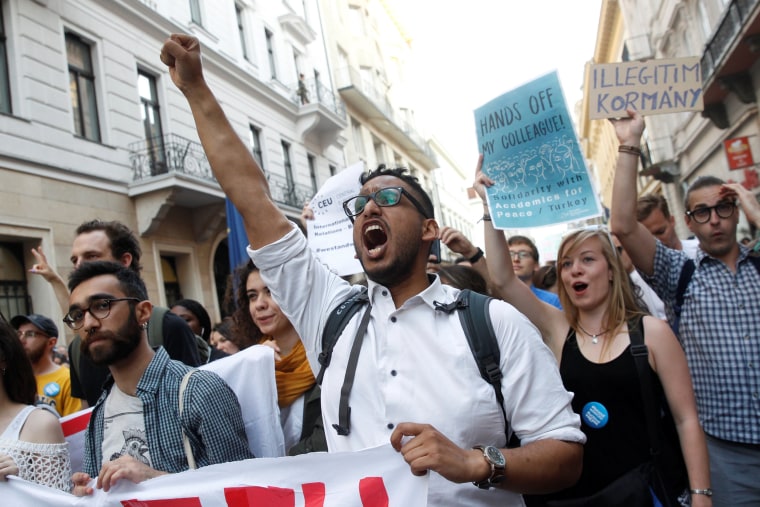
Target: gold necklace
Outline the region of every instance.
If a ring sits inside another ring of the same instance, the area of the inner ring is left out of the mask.
[[[580,321],[578,321],[577,325],[580,330],[586,335],[591,337],[591,340],[592,344],[598,344],[598,337],[604,335],[608,332],[609,332],[611,328],[608,328],[595,334],[590,333],[584,329],[582,325],[581,326]]]

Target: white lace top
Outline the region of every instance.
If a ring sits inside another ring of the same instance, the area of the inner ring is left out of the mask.
[[[71,467],[68,443],[59,443],[51,444],[26,442],[18,439],[21,429],[30,413],[38,407],[28,406],[21,410],[0,437],[0,454],[6,454],[14,460],[19,469],[19,478],[68,492],[71,488],[70,480],[71,476]]]

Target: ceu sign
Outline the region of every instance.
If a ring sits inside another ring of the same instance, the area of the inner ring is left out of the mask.
[[[627,117],[626,109],[633,109],[644,115],[671,113],[685,111],[699,111],[703,110],[702,83],[699,57],[684,58],[664,59],[593,65],[589,66],[589,119],[596,119]]]

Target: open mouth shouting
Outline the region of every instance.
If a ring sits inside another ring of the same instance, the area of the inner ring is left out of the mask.
[[[588,287],[587,283],[580,282],[576,282],[572,284],[572,288],[575,294],[577,295],[581,295],[585,292]]]
[[[363,232],[363,242],[369,258],[374,259],[381,256],[385,248],[388,239],[386,231],[382,225],[375,222],[365,226]]]

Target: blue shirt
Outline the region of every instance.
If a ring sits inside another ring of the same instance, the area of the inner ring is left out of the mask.
[[[705,432],[718,438],[743,443],[760,444],[760,274],[748,259],[748,249],[741,245],[735,274],[722,262],[711,257],[699,248],[695,260],[696,270],[684,294],[684,300],[679,329],[679,339],[684,347],[694,386],[698,411]],[[653,276],[649,278],[652,286],[665,304],[669,323],[674,323],[673,304],[682,267],[690,257],[681,251],[669,249],[657,240]]]
[[[179,387],[183,377],[191,368],[178,361],[171,360],[163,347],[159,347],[137,385],[137,395],[143,403],[143,414],[152,465],[154,469],[175,474],[189,469],[183,445],[183,428],[187,435],[198,467],[214,464],[254,458],[249,449],[239,404],[236,396],[223,380],[213,372],[198,370],[190,377],[184,395],[184,405],[181,422],[179,415]],[[113,385],[113,378],[109,377],[100,398],[93,410],[85,437],[83,471],[94,477],[98,475],[102,465],[102,455],[104,404],[108,393]]]
[[[538,299],[555,307],[562,310],[562,308],[559,297],[555,294],[549,291],[544,290],[538,288],[533,285],[530,285],[531,291],[535,294]]]

